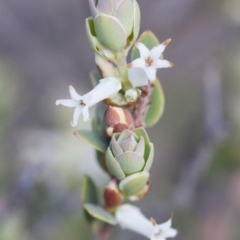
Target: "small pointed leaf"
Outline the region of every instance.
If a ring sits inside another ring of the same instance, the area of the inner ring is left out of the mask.
[[[155,84],[155,86],[152,93],[151,99],[151,103],[145,118],[145,126],[147,127],[151,127],[157,123],[161,117],[164,111],[165,103],[165,99],[163,90],[161,85],[158,79],[156,79]]]
[[[89,203],[85,204],[84,203],[84,207],[87,212],[93,217],[99,220],[103,221],[112,225],[116,225],[117,223],[117,222],[114,216],[105,210],[101,207],[100,206]]]
[[[98,202],[97,193],[97,189],[94,183],[89,176],[84,176],[83,178],[81,192],[81,199],[82,203],[90,203],[97,204]]]
[[[74,132],[74,136],[75,135],[80,139],[87,143],[97,150],[101,152],[105,152],[108,146],[108,142],[106,138],[98,133],[94,131],[84,130],[78,130]]]
[[[81,200],[82,204],[87,203],[97,204],[98,202],[97,191],[96,187],[94,183],[89,176],[84,176],[82,183],[81,192]],[[93,218],[90,216],[86,210],[84,210],[84,215],[87,221],[92,222]]]
[[[100,136],[102,136],[103,131],[104,133],[105,123],[101,120],[104,119],[104,114],[106,110],[106,108],[107,108],[105,104],[101,103],[100,103],[96,106],[95,111],[95,118],[92,118],[92,127],[94,131],[99,133]],[[104,135],[103,138],[105,138]]]

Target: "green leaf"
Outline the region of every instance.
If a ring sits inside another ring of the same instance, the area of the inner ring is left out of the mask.
[[[134,23],[133,30],[132,41],[135,41],[137,38],[139,33],[140,27],[140,23],[141,15],[139,6],[136,0],[134,0]]]
[[[145,163],[144,159],[137,153],[129,151],[127,151],[117,156],[116,159],[124,173],[129,175],[130,174],[136,173],[136,172],[140,171],[143,167]]]
[[[83,179],[81,189],[81,200],[82,204],[87,203],[97,204],[98,202],[97,189],[94,183],[89,176],[84,176]],[[85,209],[84,211],[84,215],[87,221],[92,222],[93,219]]]
[[[150,148],[151,146],[150,152],[148,158],[146,162],[146,164],[144,168],[144,171],[149,171],[151,168],[154,158],[154,146],[151,142],[150,144]]]
[[[136,173],[129,176],[120,182],[119,186],[120,190],[122,190],[127,196],[131,196],[136,194],[140,192],[146,185],[148,181],[149,177],[149,173],[147,172],[138,172],[140,173]]]
[[[145,118],[145,126],[147,127],[151,127],[157,123],[161,117],[164,111],[165,103],[165,99],[162,87],[158,79],[155,81],[155,85],[151,98],[151,103]]]
[[[94,26],[94,22],[92,18],[87,18],[85,22],[85,25],[87,38],[92,49],[96,52],[98,52],[96,45],[97,41],[96,34]]]
[[[95,111],[95,118],[92,118],[92,129],[96,132],[98,132],[101,136],[104,131],[105,125],[104,120],[103,122],[105,112],[107,108],[106,104],[101,103],[97,105]]]
[[[108,16],[104,14],[98,14],[98,15],[94,20],[95,29],[98,40],[106,47],[114,52],[121,52],[124,48],[125,47],[127,42],[127,38],[126,33],[123,27],[117,19],[111,16]]]
[[[116,225],[117,223],[117,222],[114,216],[105,210],[101,207],[100,206],[89,203],[85,204],[84,203],[84,207],[87,212],[93,217],[97,219],[105,222],[112,225]]]
[[[109,172],[106,165],[105,157],[105,153],[98,151],[96,151],[96,157],[99,164],[102,169],[108,174],[109,174]]]
[[[106,158],[105,156],[106,162],[106,164],[107,168],[112,175],[114,175],[117,179],[121,180],[125,178],[125,175],[119,164],[116,160],[112,154],[111,150],[110,149],[109,147],[106,152]]]
[[[75,135],[80,139],[87,143],[97,150],[101,152],[105,152],[107,148],[109,143],[108,143],[107,139],[103,136],[102,136],[98,133],[94,131],[84,130],[78,130],[74,132],[74,136]]]
[[[143,32],[137,41],[137,42],[141,42],[142,43],[148,48],[151,50],[154,47],[160,44],[159,43],[159,42],[156,36],[150,31],[147,31]],[[132,61],[140,57],[140,54],[138,49],[135,45],[132,50],[131,59]]]
[[[134,9],[134,5],[132,0],[124,0],[123,2],[122,0],[118,6],[116,13],[114,15],[120,22],[124,28],[126,32],[127,36],[128,36],[132,33],[133,29],[133,22],[134,14],[133,16]]]
[[[89,75],[90,75],[90,79],[92,83],[93,87],[96,87],[94,86],[98,85],[100,79],[102,78],[100,74],[97,70],[92,70]]]
[[[145,129],[142,127],[140,127],[132,130],[138,137],[142,136],[144,139],[145,144],[145,148],[144,159],[147,160],[149,156],[151,148],[150,141],[150,140]]]
[[[81,192],[81,200],[83,204],[86,203],[91,203],[96,204],[98,203],[97,190],[97,189],[94,183],[89,176],[84,176],[83,178]]]

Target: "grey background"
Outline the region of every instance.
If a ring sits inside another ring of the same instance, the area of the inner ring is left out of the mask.
[[[91,86],[88,74],[95,66],[94,55],[89,46],[85,34],[85,19],[90,15],[87,1],[75,0],[0,0],[0,174],[0,240],[20,240],[91,239],[90,230],[82,218],[80,203],[80,185],[82,176],[87,173],[95,179],[97,185],[101,188],[107,183],[108,179],[95,162],[93,150],[72,135],[73,129],[70,125],[72,110],[55,106],[55,99],[68,98],[68,86],[72,84],[82,94],[90,90]],[[239,229],[240,215],[240,140],[240,79],[240,3],[236,0],[139,0],[142,16],[141,32],[148,29],[154,32],[161,42],[172,37],[172,41],[165,51],[165,58],[175,63],[173,68],[159,70],[158,75],[163,86],[166,98],[165,112],[160,122],[148,131],[156,150],[154,166],[151,171],[152,188],[148,196],[138,204],[149,218],[153,217],[159,222],[165,221],[174,211],[174,226],[180,233],[176,239],[215,240],[238,240],[240,235]],[[111,239],[145,239],[137,234],[115,228]],[[90,128],[90,123],[81,122],[78,128]]]

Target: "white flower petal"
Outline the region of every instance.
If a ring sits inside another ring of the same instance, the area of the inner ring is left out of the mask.
[[[140,52],[141,57],[137,59],[136,59],[129,64],[128,63],[128,68],[142,68],[150,81],[155,81],[156,77],[156,68],[165,68],[173,66],[174,65],[170,62],[166,60],[159,59],[159,58],[164,50],[171,40],[172,39],[167,40],[161,44],[155,47],[150,51],[149,50],[143,43],[137,43],[136,45],[138,48]],[[138,71],[130,70],[128,73],[130,82],[131,82],[133,86],[140,86],[137,79],[134,79],[134,75],[139,75],[139,69]],[[149,81],[141,80],[140,83],[141,84],[145,82],[147,86],[148,82]]]
[[[166,60],[158,59],[153,62],[152,67],[157,68],[168,68],[173,66],[174,65],[170,62]]]
[[[172,222],[171,218],[166,222],[158,225],[159,229],[164,230],[164,231],[169,229],[171,226]]]
[[[83,117],[84,121],[90,120],[89,119],[89,113],[88,108],[99,102],[103,100],[111,97],[116,94],[121,88],[121,81],[114,77],[108,77],[110,78],[105,78],[100,80],[100,82],[96,87],[86,94],[82,96],[79,95],[72,86],[69,86],[69,91],[72,99],[67,99],[57,100],[56,103],[58,105],[60,104],[64,106],[71,107],[75,107],[74,112],[73,119],[71,123],[71,125],[75,127],[77,125],[80,115],[83,114]]]
[[[60,99],[62,100],[57,100],[56,103],[56,105],[62,105],[70,108],[75,107],[76,107],[78,103],[74,100],[72,99]]]
[[[77,106],[74,110],[73,120],[72,120],[71,124],[73,127],[77,126],[79,118],[82,112],[82,108],[80,105],[78,108]]]
[[[155,81],[156,79],[156,69],[152,67],[147,67],[149,68],[145,68],[145,70],[146,74],[151,82]]]
[[[131,83],[133,87],[139,87],[143,86],[148,85],[148,78],[143,68],[131,68],[129,69],[128,70],[128,76],[129,80]]]
[[[88,121],[90,119],[89,116],[89,111],[87,106],[84,106],[82,109],[83,119],[84,121]]]
[[[124,204],[117,208],[116,213],[115,211],[115,216],[120,226],[124,229],[128,229],[138,233],[150,239],[151,240],[165,240],[170,237],[174,237],[177,235],[177,231],[175,229],[171,228],[171,219],[168,221],[162,224],[156,224],[155,221],[153,222],[149,220],[141,213],[140,209],[136,207],[129,204]]]
[[[150,54],[149,54],[152,59],[155,60],[159,58],[165,49],[166,47],[162,44],[159,45],[151,49]]]
[[[129,64],[129,68],[133,68],[138,67],[145,68],[146,64],[145,60],[141,58],[137,58],[139,59],[136,59]]]
[[[110,78],[105,78],[100,80],[99,84],[92,90],[83,97],[89,97],[90,95],[90,99],[87,104],[89,108],[90,107],[99,102],[106,99],[111,97],[117,94],[120,89],[122,88],[120,80],[114,77],[108,77]]]
[[[71,98],[77,101],[80,101],[82,98],[76,91],[73,87],[73,86],[70,85],[69,88],[69,90]]]
[[[121,228],[130,230],[138,233],[144,236],[149,237],[152,232],[153,227],[152,226],[151,222],[141,213],[140,209],[132,205],[128,204],[124,204],[117,208],[116,215],[115,215],[118,222],[121,227]]]
[[[167,229],[169,230],[163,231],[163,234],[164,238],[172,238],[176,236],[177,234],[177,230],[171,228]]]
[[[151,49],[149,56],[154,60],[158,59],[164,51],[166,47],[171,41],[171,39],[168,39],[161,44]]]
[[[142,43],[138,42],[140,43],[136,43],[136,47],[137,47],[140,53],[141,58],[144,59],[148,58],[150,53],[149,49]]]

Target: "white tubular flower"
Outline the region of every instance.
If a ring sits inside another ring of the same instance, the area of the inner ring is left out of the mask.
[[[71,108],[75,108],[74,111],[73,119],[71,123],[73,127],[77,126],[79,117],[83,114],[83,120],[85,121],[89,120],[89,113],[88,108],[101,101],[105,99],[109,98],[113,96],[121,89],[121,85],[120,81],[116,78],[112,77],[108,77],[108,78],[101,79],[98,85],[89,92],[86,94],[82,96],[77,93],[74,88],[70,84],[69,89],[71,99],[64,99],[58,100],[56,101],[56,105],[62,105]]]
[[[167,222],[160,224],[156,224],[155,220],[151,218],[151,221],[144,216],[141,212],[140,209],[134,206],[129,204],[125,204],[118,207],[115,215],[118,223],[124,229],[128,229],[138,233],[150,239],[151,240],[165,240],[168,238],[172,238],[176,236],[178,231],[172,228],[171,227],[171,217]]]
[[[134,87],[139,86],[143,86],[148,84],[148,80],[152,81],[151,82],[155,81],[156,77],[156,69],[159,68],[166,68],[171,67],[174,65],[172,63],[166,60],[162,59],[160,59],[160,57],[168,44],[170,43],[171,39],[168,39],[161,44],[155,47],[150,50],[142,43],[136,43],[136,46],[139,50],[140,54],[140,58],[136,59],[128,65],[129,70],[128,73],[129,79],[132,84]]]

